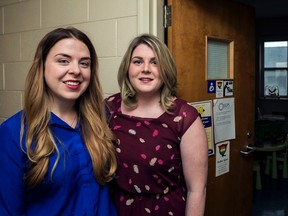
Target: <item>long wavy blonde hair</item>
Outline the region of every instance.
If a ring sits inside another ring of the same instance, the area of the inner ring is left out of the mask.
[[[26,177],[26,181],[29,186],[34,187],[40,184],[43,180],[48,170],[49,159],[52,154],[56,152],[58,156],[51,173],[51,178],[60,158],[59,150],[56,144],[49,127],[50,116],[49,101],[49,90],[44,79],[44,67],[47,56],[51,48],[59,41],[66,38],[75,38],[83,42],[89,49],[91,60],[91,79],[88,87],[84,93],[77,99],[76,104],[78,114],[81,127],[82,137],[92,159],[94,174],[99,183],[103,184],[111,180],[117,167],[114,145],[112,144],[113,136],[106,122],[106,118],[104,108],[104,101],[103,94],[99,79],[98,68],[98,58],[95,50],[89,38],[83,32],[71,27],[66,28],[58,28],[46,34],[39,44],[36,51],[33,62],[26,79],[24,105],[21,128],[21,142],[23,139],[24,126],[26,130],[25,143],[25,147],[21,144],[22,150],[24,148],[29,160],[29,169]]]
[[[161,91],[160,102],[163,109],[167,112],[173,108],[174,102],[174,97],[176,96],[177,82],[177,71],[175,63],[173,58],[168,48],[165,43],[161,41],[158,37],[150,34],[143,34],[134,38],[131,42],[127,50],[122,59],[120,66],[118,70],[118,82],[120,89],[122,101],[129,107],[133,109],[137,107],[137,100],[136,93],[133,87],[130,82],[128,74],[129,72],[129,68],[133,52],[139,45],[144,44],[151,48],[155,54],[158,66],[160,71],[160,75],[163,81],[163,86],[162,84]]]

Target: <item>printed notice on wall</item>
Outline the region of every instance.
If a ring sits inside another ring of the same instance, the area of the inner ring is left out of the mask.
[[[223,81],[221,80],[217,80],[216,83],[216,98],[222,98],[224,95],[223,85]]]
[[[230,142],[228,141],[227,141],[220,143],[216,144],[216,150],[215,148],[216,156],[216,177],[224,174],[228,172],[229,172],[230,166]]]
[[[220,99],[214,99],[213,101],[214,107],[213,105],[214,126],[214,131],[215,143],[218,143],[227,140],[235,139],[235,121],[234,102],[234,98],[224,98]]]
[[[191,105],[196,109],[200,115],[202,122],[206,132],[208,143],[208,154],[209,156],[214,154],[214,142],[213,137],[212,118],[212,102],[210,99],[209,101],[205,101],[189,103]]]

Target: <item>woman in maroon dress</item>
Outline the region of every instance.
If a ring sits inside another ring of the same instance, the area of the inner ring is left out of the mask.
[[[118,73],[118,82],[120,86],[120,93],[110,96],[106,101],[109,112],[109,124],[117,139],[116,148],[118,155],[118,168],[114,183],[113,197],[119,216],[168,215],[176,216],[191,215],[204,215],[205,204],[208,160],[207,139],[201,120],[195,108],[176,96],[176,67],[173,59],[166,45],[154,35],[144,34],[135,38],[131,43],[122,60]]]

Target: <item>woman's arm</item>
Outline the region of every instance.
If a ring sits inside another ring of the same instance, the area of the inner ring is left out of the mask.
[[[11,122],[10,120],[9,123],[5,122],[0,125],[0,189],[0,215],[25,215],[24,208],[25,210],[24,186],[23,179],[24,175],[23,170],[25,160],[23,156],[24,154],[20,147],[20,137],[18,127],[14,124],[10,124]]]
[[[200,117],[199,116],[184,134],[182,137],[180,146],[184,175],[188,192],[187,197],[186,212],[186,216],[203,216],[205,211],[206,189],[207,180],[208,162],[208,147],[206,134]]]

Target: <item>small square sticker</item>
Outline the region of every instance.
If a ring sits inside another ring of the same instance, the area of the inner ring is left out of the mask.
[[[207,88],[208,94],[215,93],[216,91],[216,81],[214,80],[209,80],[207,84]]]

